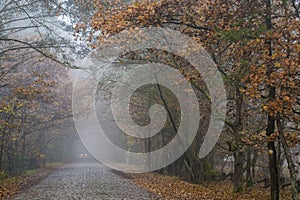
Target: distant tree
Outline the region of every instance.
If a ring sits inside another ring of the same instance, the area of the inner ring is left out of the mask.
[[[54,129],[59,126],[70,122],[67,120],[71,117],[70,108],[70,85],[66,69],[58,66],[50,61],[41,61],[41,56],[36,53],[26,55],[31,57],[27,63],[28,58],[24,57],[17,58],[21,65],[12,72],[8,72],[6,76],[7,80],[7,86],[1,88],[0,91],[1,96],[0,101],[0,150],[0,164],[1,170],[8,170],[12,173],[26,169],[29,165],[29,160],[37,162],[41,159],[45,161],[45,149],[47,144],[46,139],[53,137],[44,133],[54,134],[49,131]],[[61,133],[54,133],[59,137]],[[35,59],[36,63],[33,62]]]

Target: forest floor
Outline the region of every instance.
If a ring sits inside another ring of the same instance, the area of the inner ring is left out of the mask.
[[[233,194],[233,181],[209,182],[202,184],[195,184],[181,180],[175,177],[161,175],[157,173],[137,174],[126,174],[115,172],[98,163],[68,163],[66,164],[57,164],[49,166],[45,168],[27,172],[25,175],[5,179],[0,182],[0,199],[30,200],[39,199],[131,199],[157,199],[200,200],[266,200],[270,199],[270,188],[263,188],[260,184],[247,189],[244,193]],[[289,200],[291,196],[289,186],[281,191],[281,200]]]
[[[27,171],[20,175],[16,176],[10,177],[0,180],[0,200],[8,199],[20,191],[30,187],[37,184],[44,179],[50,174],[52,173],[63,165],[62,163],[52,163],[54,164],[47,165],[47,167]]]
[[[198,200],[270,200],[270,188],[263,188],[260,184],[247,189],[243,193],[235,194],[233,192],[233,181],[209,182],[202,184],[195,184],[178,179],[177,177],[165,176],[155,173],[148,173],[146,174],[136,174],[124,175],[127,177],[132,179],[134,183],[141,187],[146,189],[151,192],[160,195],[163,199]],[[281,190],[280,199],[283,200],[289,200],[291,196],[291,192],[289,186]]]

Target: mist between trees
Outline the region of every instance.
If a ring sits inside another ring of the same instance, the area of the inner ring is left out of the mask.
[[[55,0],[37,1],[31,0],[17,1],[5,0],[0,7],[0,57],[1,61],[0,82],[0,169],[6,173],[13,173],[29,168],[40,166],[45,162],[61,161],[66,142],[77,136],[71,118],[71,86],[69,68],[84,68],[77,63],[92,49],[96,49],[124,30],[129,32],[139,28],[158,27],[175,30],[190,37],[203,46],[212,58],[222,76],[228,99],[225,125],[218,142],[211,153],[202,159],[197,156],[207,129],[211,112],[211,97],[202,78],[208,74],[199,74],[185,59],[166,51],[153,48],[126,52],[119,56],[119,62],[109,68],[101,69],[103,73],[98,86],[97,101],[110,99],[113,85],[121,75],[129,69],[143,63],[151,62],[163,63],[177,70],[190,82],[198,99],[201,118],[196,138],[187,151],[177,161],[157,172],[164,174],[177,176],[185,180],[196,182],[232,180],[234,184],[234,192],[243,192],[245,188],[260,184],[264,187],[270,187],[271,200],[279,199],[280,190],[286,186],[291,185],[291,199],[298,199],[299,181],[299,146],[300,94],[299,81],[300,29],[299,16],[300,4],[298,0],[267,1],[237,1],[173,0],[123,1],[95,0],[61,1]],[[135,152],[149,152],[160,148],[172,140],[180,123],[180,105],[171,91],[164,87],[154,84],[144,86],[138,89],[131,98],[130,111],[133,120],[140,125],[147,125],[149,121],[148,111],[153,104],[161,104],[167,112],[167,121],[159,134],[147,139],[139,139],[128,136],[117,128],[110,130],[109,138],[124,149]],[[104,126],[113,123],[112,113],[101,106],[98,111],[107,114],[100,121]],[[21,23],[26,20],[26,27]]]

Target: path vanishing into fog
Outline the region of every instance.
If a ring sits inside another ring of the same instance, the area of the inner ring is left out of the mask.
[[[84,163],[85,162],[70,163],[60,168],[38,184],[30,188],[23,191],[12,199],[18,200],[33,200],[42,199],[53,200],[51,199],[60,200],[80,200],[91,200],[98,199],[102,200],[107,199],[126,199],[130,200],[135,199],[159,199],[156,195],[152,194],[137,186],[129,179],[120,176],[112,172],[111,170],[100,164],[92,162]]]

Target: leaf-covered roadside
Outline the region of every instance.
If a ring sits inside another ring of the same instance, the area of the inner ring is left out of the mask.
[[[242,193],[237,194],[233,193],[233,182],[229,181],[213,182],[209,182],[201,184],[195,184],[184,181],[174,177],[161,175],[156,173],[151,173],[147,174],[135,174],[130,176],[135,184],[152,192],[159,195],[164,199],[170,199],[203,200],[257,200],[266,200],[270,199],[269,189],[258,185],[247,189]],[[281,198],[279,199],[289,200],[291,195],[290,188],[284,188],[281,193]]]
[[[9,199],[20,191],[27,188],[37,184],[38,183],[45,178],[63,164],[59,163],[55,163],[43,168],[38,169],[34,170],[31,170],[26,172],[22,175],[13,177],[10,177],[0,180],[0,200]]]

